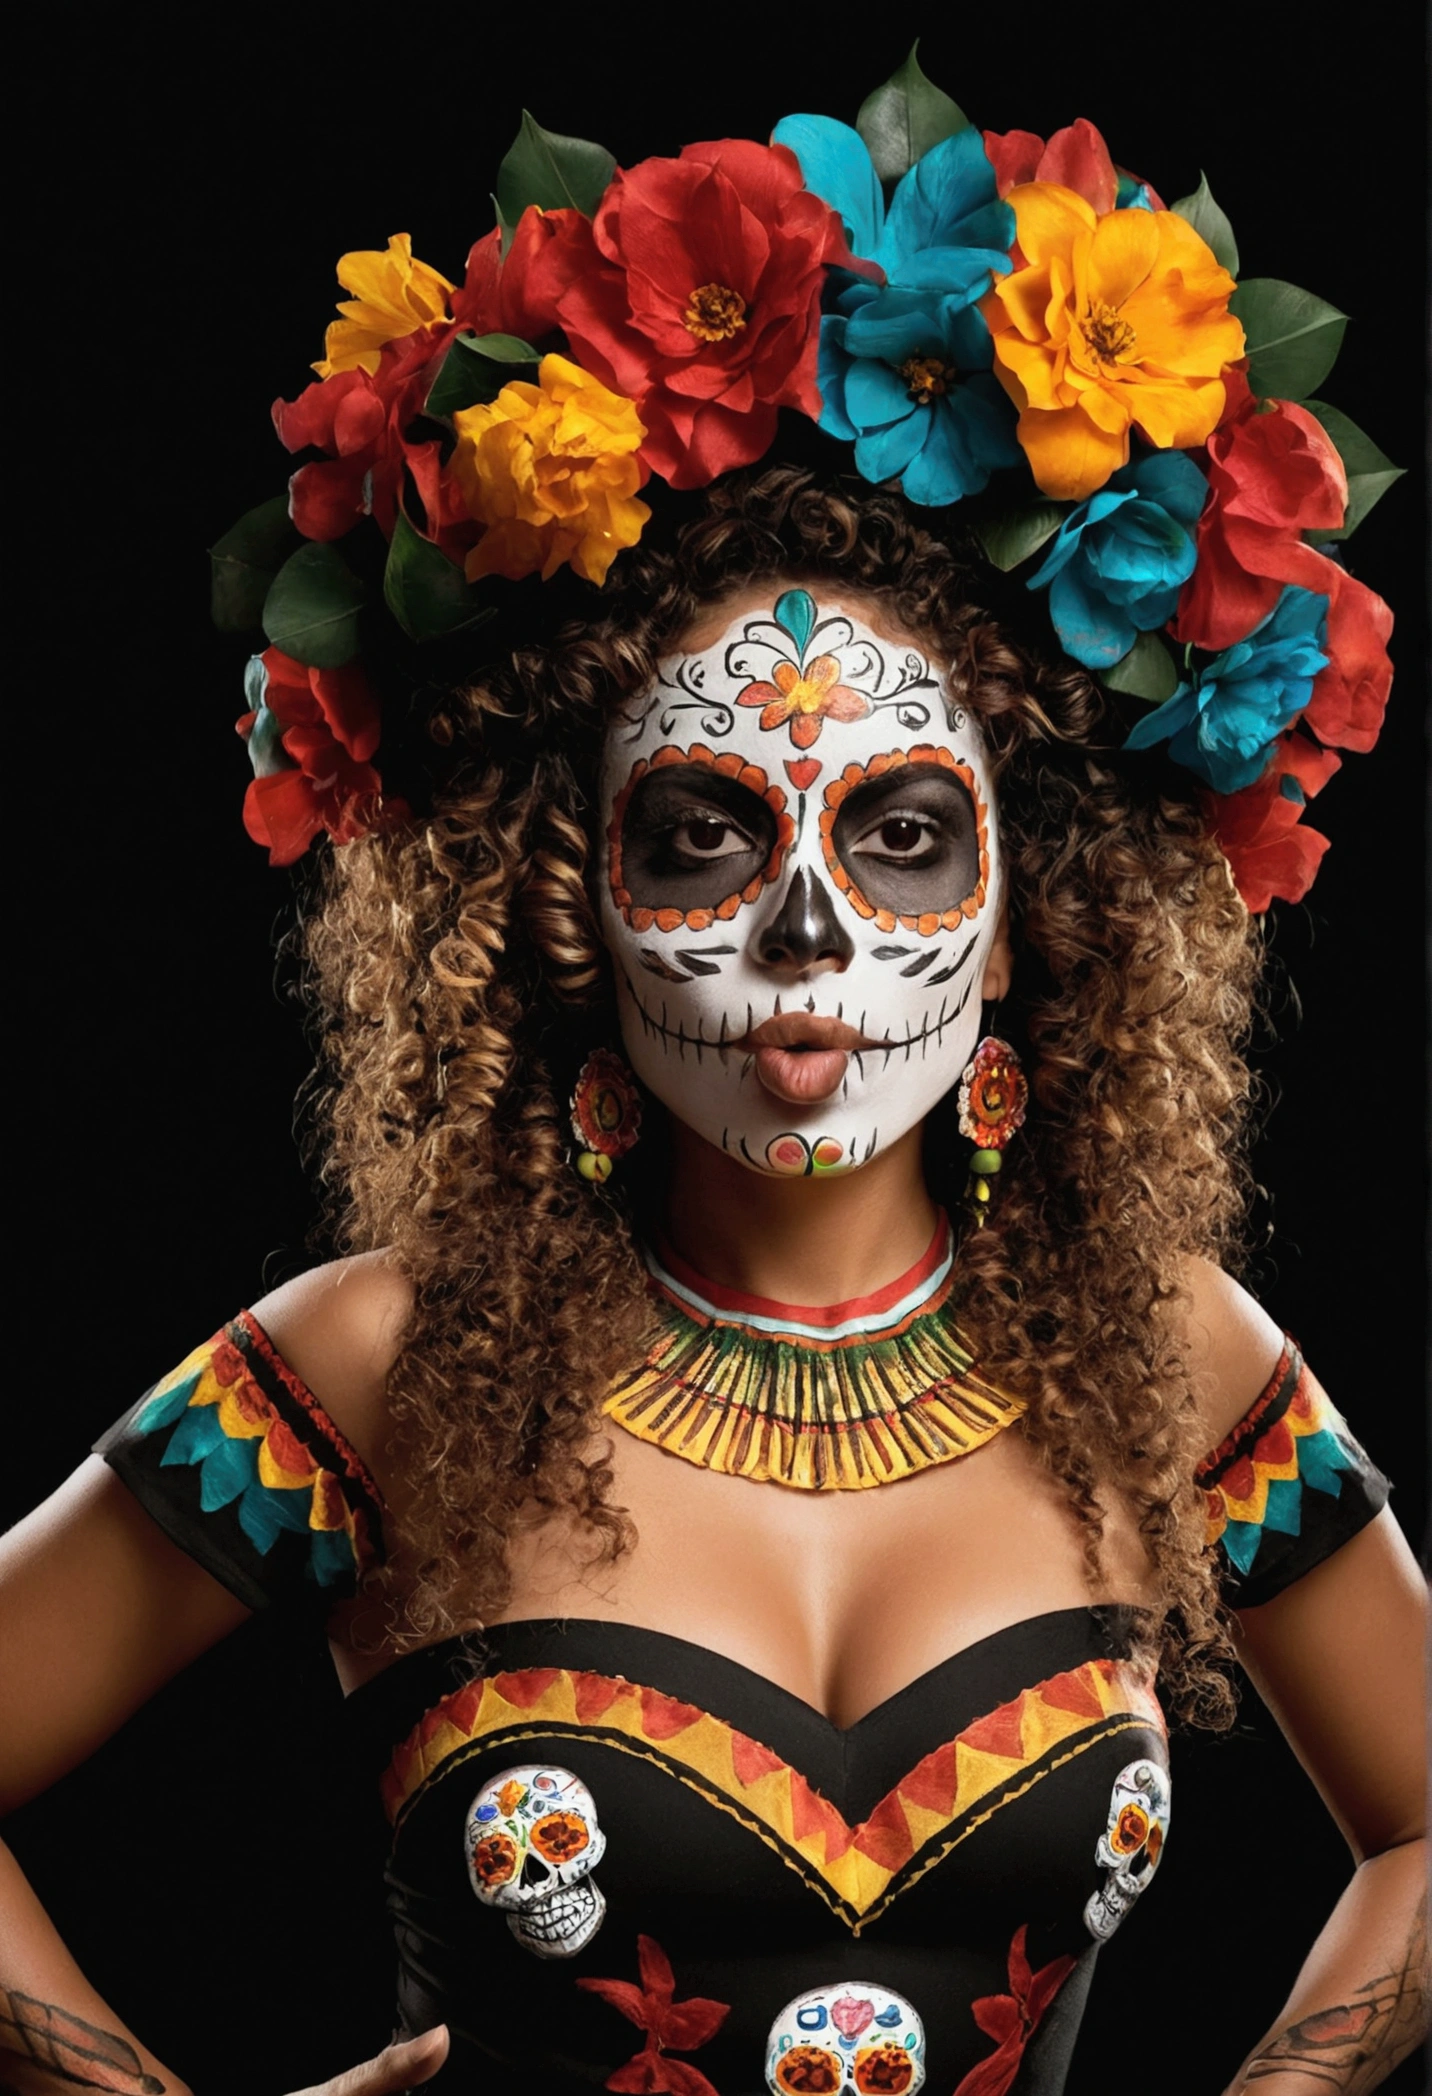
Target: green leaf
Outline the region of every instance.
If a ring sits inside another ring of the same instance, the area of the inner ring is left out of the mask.
[[[1144,632],[1139,635],[1130,651],[1115,664],[1099,673],[1101,681],[1107,688],[1160,704],[1172,697],[1180,682],[1177,666],[1167,647],[1155,632]]]
[[[1338,450],[1347,475],[1349,493],[1348,506],[1343,526],[1335,530],[1319,531],[1308,534],[1315,543],[1344,540],[1349,537],[1391,485],[1407,470],[1395,466],[1360,428],[1338,410],[1316,399],[1306,399],[1302,405],[1318,420]]]
[[[358,653],[358,615],[366,594],[363,585],[330,543],[307,543],[283,564],[274,580],[263,609],[263,629],[270,643],[305,665],[323,668],[338,667]]]
[[[215,625],[224,632],[244,632],[259,627],[265,601],[277,570],[303,540],[290,520],[287,498],[280,496],[251,509],[211,547],[211,612]]]
[[[1236,278],[1239,270],[1239,251],[1229,220],[1214,198],[1202,169],[1198,190],[1172,204],[1171,210],[1185,219],[1203,239],[1223,268]]]
[[[466,582],[463,572],[436,546],[421,536],[400,512],[389,550],[383,583],[385,602],[406,634],[419,643],[441,638],[492,617],[495,607]]]
[[[600,145],[545,131],[525,109],[518,134],[498,170],[495,197],[500,222],[514,227],[529,204],[545,209],[572,207],[592,217],[615,170],[615,158]]]
[[[1348,317],[1311,293],[1275,279],[1249,279],[1237,286],[1229,306],[1244,327],[1249,358],[1248,381],[1256,395],[1296,401],[1304,400],[1325,378],[1337,358]]]
[[[976,526],[976,532],[986,556],[996,568],[1007,573],[1043,546],[1058,530],[1073,504],[1046,501],[1004,512]]]
[[[868,148],[878,177],[885,183],[897,182],[915,162],[942,140],[967,128],[969,121],[956,103],[928,80],[918,63],[918,39],[904,63],[889,80],[866,98],[857,114],[856,129]]]
[[[464,408],[495,400],[502,387],[514,379],[534,380],[539,362],[538,352],[524,341],[509,335],[497,333],[483,336],[461,335],[453,340],[427,396],[423,412],[432,417],[449,417]]]

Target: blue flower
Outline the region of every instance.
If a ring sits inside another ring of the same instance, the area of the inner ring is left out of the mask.
[[[867,148],[854,129],[823,117],[797,116],[781,120],[772,139],[796,152],[807,186],[841,215],[853,254],[879,264],[887,277],[884,289],[849,277],[838,286],[834,310],[822,320],[819,381],[823,398],[820,427],[855,444],[856,467],[873,482],[901,475],[906,496],[922,504],[947,504],[984,487],[993,469],[1020,464],[1013,407],[993,377],[989,330],[974,303],[990,288],[995,271],[1006,272],[1015,235],[1014,212],[997,198],[995,178],[979,133],[970,128],[942,141],[906,172],[887,209]]]
[[[1166,450],[1134,460],[1066,516],[1040,569],[1029,579],[1029,588],[1050,587],[1049,612],[1066,652],[1090,668],[1107,668],[1121,659],[1133,645],[1138,632],[1161,627],[1174,613],[1180,588],[1194,570],[1196,554],[1193,532],[1207,495],[1205,478],[1185,453]]]
[[[1142,749],[1167,739],[1171,756],[1224,795],[1251,785],[1265,771],[1271,743],[1309,703],[1314,678],[1326,665],[1327,597],[1290,586],[1284,589],[1272,612],[1245,638],[1215,657],[1171,698],[1140,721],[1126,740],[1126,748]]]

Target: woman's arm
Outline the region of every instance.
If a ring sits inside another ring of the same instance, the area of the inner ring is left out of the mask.
[[[1417,1566],[1393,1517],[1388,1512],[1275,1599],[1238,1617],[1241,1660],[1348,1840],[1356,1865],[1354,1877],[1312,1948],[1281,2013],[1230,2083],[1228,2096],[1361,2096],[1377,2087],[1425,2036],[1428,2026],[1423,1679],[1425,1592]]]

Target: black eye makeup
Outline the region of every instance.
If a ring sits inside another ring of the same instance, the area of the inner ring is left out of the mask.
[[[854,788],[842,801],[831,829],[830,844],[850,880],[871,905],[909,918],[959,909],[979,888],[981,871],[977,815],[970,791],[957,773],[933,764],[903,764]]]
[[[702,765],[665,765],[637,781],[625,805],[620,824],[621,883],[634,907],[655,910],[713,908],[763,875],[777,842],[777,819],[767,800],[736,779]]]

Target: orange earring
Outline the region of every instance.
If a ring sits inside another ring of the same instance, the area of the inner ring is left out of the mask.
[[[635,1081],[619,1054],[601,1047],[589,1055],[578,1076],[570,1104],[571,1126],[578,1147],[575,1159],[577,1172],[590,1183],[599,1184],[610,1178],[615,1161],[635,1146],[640,1134],[641,1104]]]
[[[991,1197],[991,1181],[1002,1169],[1002,1151],[1024,1122],[1028,1101],[1028,1086],[1016,1051],[1004,1040],[989,1034],[980,1041],[963,1073],[958,1095],[959,1131],[977,1146],[970,1161],[965,1198],[979,1228],[984,1226]]]

